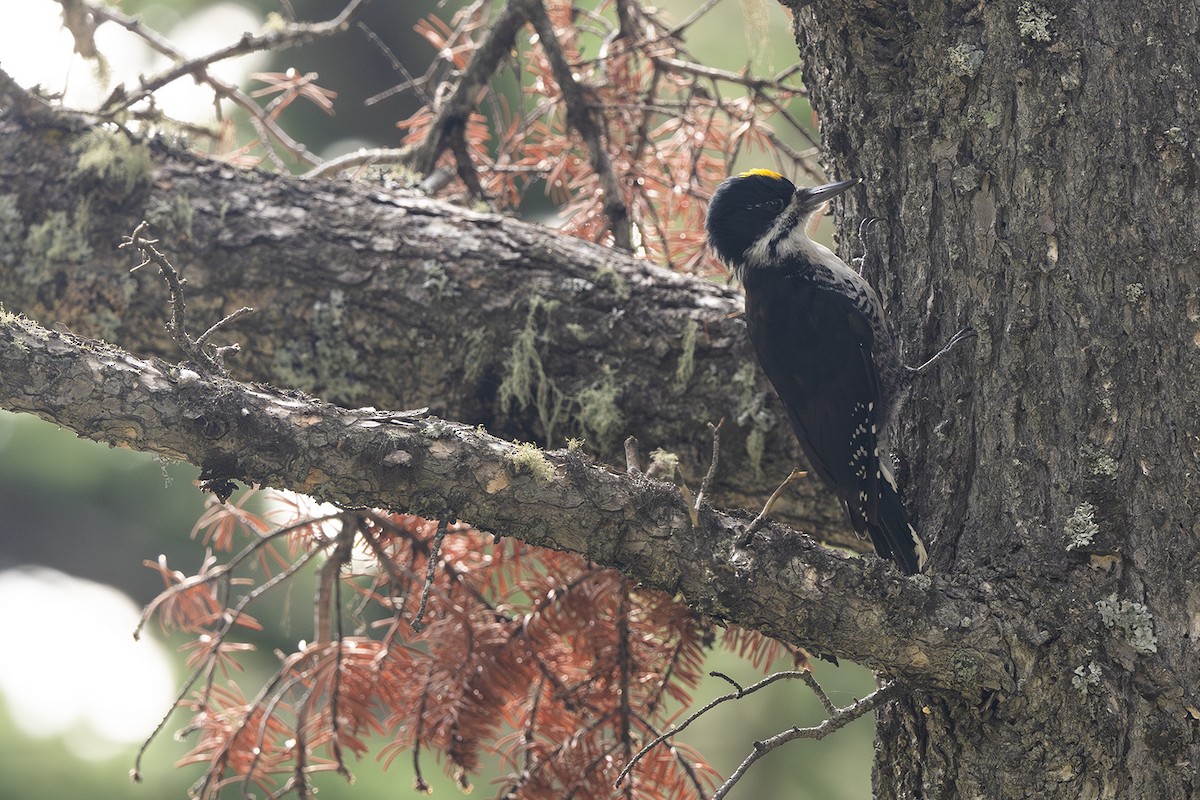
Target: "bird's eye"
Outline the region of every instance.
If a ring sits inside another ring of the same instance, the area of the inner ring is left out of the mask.
[[[783,209],[785,205],[785,201],[780,198],[773,198],[773,199],[751,204],[747,206],[747,210],[756,210],[763,209],[773,213],[777,213]]]

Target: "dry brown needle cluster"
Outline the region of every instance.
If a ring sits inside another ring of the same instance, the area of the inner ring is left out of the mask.
[[[447,112],[456,98],[429,94],[426,106],[401,124],[409,146],[429,152],[429,143],[440,143],[437,164],[458,178],[443,190],[484,198],[503,208],[518,208],[530,187],[543,186],[560,212],[564,232],[629,249],[678,270],[700,271],[704,255],[703,220],[708,197],[743,149],[768,154],[782,167],[818,174],[808,162],[814,152],[794,150],[769,125],[780,119],[812,144],[811,133],[788,112],[789,103],[805,93],[794,80],[796,69],[764,78],[707,67],[692,58],[683,39],[688,28],[715,4],[709,3],[678,25],[636,2],[601,2],[588,9],[562,0],[511,2],[499,13],[486,3],[473,3],[448,22],[430,16],[417,28],[439,55],[426,74],[405,84],[406,88],[447,85],[445,75],[463,74],[455,89],[469,93],[469,113],[461,117]],[[505,93],[495,81],[475,84],[472,66],[488,59],[491,49],[508,44],[513,48],[512,62],[520,67],[517,97]],[[510,42],[505,24],[513,8],[521,10],[530,26],[513,30]]]
[[[293,509],[304,521],[278,528],[245,508],[244,502],[212,505],[197,529],[214,551],[238,550],[222,564],[212,557],[190,578],[157,562],[167,588],[147,610],[166,629],[195,636],[188,648],[194,672],[179,703],[194,714],[188,730],[197,740],[185,762],[207,765],[196,796],[215,797],[229,784],[252,784],[272,797],[290,791],[306,797],[312,771],[335,770],[348,774],[343,754],[379,749],[385,761],[411,756],[422,790],[422,752],[433,750],[465,789],[479,768],[482,751],[498,753],[506,772],[496,796],[506,798],[707,796],[716,775],[684,745],[655,748],[638,761],[618,790],[613,788],[620,771],[690,703],[705,653],[715,641],[712,625],[662,593],[641,589],[611,570],[596,569],[581,558],[496,538],[460,523],[439,523],[412,516],[358,511],[306,517],[300,504]],[[240,659],[250,647],[234,631],[260,628],[248,606],[314,562],[319,562],[314,640],[281,657],[278,669],[252,697],[239,686]],[[753,657],[776,653],[774,643],[743,631],[730,641]]]

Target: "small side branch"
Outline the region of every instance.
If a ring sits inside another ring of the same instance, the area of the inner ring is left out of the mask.
[[[700,489],[696,496],[693,508],[698,512],[704,499],[708,492],[717,472],[720,453],[720,432],[726,419],[722,418],[716,425],[709,423],[712,439],[712,453],[709,468],[702,481]]]
[[[311,179],[334,176],[343,171],[348,169],[369,167],[378,164],[389,164],[402,162],[411,154],[407,148],[361,148],[353,152],[327,160],[302,175],[302,179]]]
[[[154,247],[160,240],[147,238],[148,222],[142,221],[129,236],[125,237],[119,248],[135,247],[143,260],[129,271],[133,272],[152,263],[157,265],[170,291],[170,317],[165,327],[184,354],[210,374],[225,375],[224,356],[241,350],[238,344],[217,347],[208,346],[208,341],[221,327],[253,311],[250,307],[242,307],[214,324],[195,340],[187,333],[186,318],[186,304],[183,293],[184,280],[164,253]]]
[[[282,31],[258,35],[244,34],[236,43],[200,57],[181,61],[171,68],[158,75],[143,80],[137,91],[126,94],[116,94],[108,100],[102,113],[111,114],[126,108],[180,78],[189,75],[205,76],[207,68],[220,61],[254,52],[272,50],[307,42],[319,37],[344,31],[353,17],[368,0],[351,0],[337,16],[327,21],[318,23],[293,23]]]
[[[421,595],[418,608],[411,625],[414,631],[421,632],[424,628],[424,618],[431,590],[434,583],[441,545],[447,534],[449,521],[444,518],[439,521],[437,531],[430,546],[426,579]]]
[[[615,786],[619,787],[639,761],[654,748],[677,735],[706,713],[724,702],[740,699],[781,680],[802,678],[806,671],[784,671],[774,673],[752,685],[744,688],[722,673],[710,673],[715,677],[721,677],[735,686],[736,691],[716,698],[705,705],[686,718],[682,723],[669,729],[645,745],[625,766],[615,782]]]
[[[768,739],[754,743],[754,750],[734,771],[722,786],[714,794],[710,800],[722,800],[755,762],[773,750],[793,740],[802,738],[813,739],[822,739],[853,721],[872,711],[878,706],[895,696],[898,690],[894,683],[888,683],[866,697],[846,707],[836,709],[835,713],[818,725],[805,728],[794,728],[780,733]]]
[[[754,534],[765,525],[774,506],[784,491],[794,479],[807,477],[807,471],[799,470],[793,470],[768,499],[761,512],[755,517],[735,542],[736,547],[744,547],[749,544]]]
[[[335,625],[340,629],[342,609],[340,603],[335,601],[343,568],[350,563],[357,529],[357,515],[353,512],[347,512],[339,518],[340,530],[334,541],[334,549],[319,571],[314,616],[314,635],[316,644],[324,644],[333,641],[333,632]]]
[[[425,139],[412,150],[410,162],[412,168],[422,175],[428,175],[435,170],[439,158],[455,138],[462,139],[465,134],[466,121],[477,103],[480,95],[502,63],[513,50],[518,32],[527,19],[524,2],[507,2],[491,26],[483,44],[476,50],[449,98],[441,105]]]

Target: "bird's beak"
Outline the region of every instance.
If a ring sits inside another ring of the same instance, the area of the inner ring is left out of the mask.
[[[842,194],[852,187],[862,182],[861,178],[850,179],[810,188],[797,190],[797,194],[805,194],[805,207],[814,208],[827,201]]]

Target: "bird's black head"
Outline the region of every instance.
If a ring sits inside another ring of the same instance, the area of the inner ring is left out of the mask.
[[[788,179],[771,170],[757,169],[728,178],[715,191],[709,206],[706,224],[709,245],[720,259],[740,274],[748,265],[748,252],[766,237],[783,240],[798,228],[802,231],[812,213],[828,200],[839,195],[861,181],[854,179],[808,188],[797,189]]]
[[[746,251],[771,229],[776,220],[788,206],[796,190],[793,183],[778,173],[763,169],[757,169],[728,178],[715,191],[709,205],[706,221],[706,227],[709,246],[723,262],[737,269],[742,265]]]

